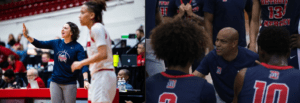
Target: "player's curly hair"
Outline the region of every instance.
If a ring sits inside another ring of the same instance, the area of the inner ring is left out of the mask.
[[[99,22],[103,24],[102,15],[102,11],[106,11],[106,6],[107,8],[106,1],[104,0],[92,0],[88,2],[85,2],[84,5],[86,5],[88,8],[88,10],[95,13],[95,17],[94,20],[95,22]]]
[[[260,46],[262,50],[263,50],[269,54],[286,55],[290,50],[289,43],[290,45],[290,39],[289,32],[285,27],[269,26],[271,27],[267,27],[262,30],[258,38],[258,42],[257,40],[258,46]]]
[[[151,39],[151,44],[154,51],[154,53],[157,57],[159,59],[163,59],[168,65],[169,66],[179,66],[183,67],[187,66],[188,63],[192,63],[197,59],[201,57],[201,54],[203,54],[205,50],[206,42],[207,38],[204,34],[204,29],[199,26],[195,23],[191,21],[187,20],[175,19],[165,23],[159,25],[155,28],[152,31],[152,33],[150,37]]]

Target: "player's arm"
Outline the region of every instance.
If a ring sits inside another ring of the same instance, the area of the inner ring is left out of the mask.
[[[90,57],[85,59],[78,62],[73,62],[72,67],[71,65],[72,71],[79,69],[83,66],[88,65],[92,63],[99,62],[105,59],[107,59],[107,48],[106,39],[108,36],[106,35],[104,27],[95,27],[93,28],[92,26],[91,33],[92,35],[91,36],[95,41],[95,42],[98,52],[94,55]]]
[[[181,4],[178,9],[179,9],[179,13],[178,14],[174,16],[174,19],[182,18],[184,15],[185,11],[184,7],[185,9],[185,5],[183,4]]]
[[[242,89],[244,81],[245,74],[247,70],[247,68],[244,68],[240,70],[237,75],[235,79],[234,86],[234,94],[233,103],[238,103],[238,96],[240,92]]]
[[[205,76],[207,75],[205,75],[200,72],[196,70],[193,72],[193,76],[194,75],[198,77],[204,78],[205,80]]]
[[[251,19],[249,17],[250,23],[250,32],[249,30],[250,34],[249,32],[250,42],[249,49],[252,51],[256,52],[256,38],[258,34],[259,30],[259,23],[260,25],[259,21],[260,17],[261,12],[260,14],[261,8],[259,2],[259,0],[253,0],[252,12]]]
[[[212,51],[214,49],[213,44],[213,19],[214,15],[208,12],[205,12],[204,15],[204,19],[205,25],[204,23],[206,33],[208,38],[208,45],[209,51]]]
[[[158,25],[164,22],[163,20],[164,20],[162,17],[161,13],[158,7],[157,6],[155,13],[155,24]]]
[[[98,49],[98,53],[92,56],[81,61],[79,61],[73,62],[72,67],[71,65],[72,71],[79,69],[83,66],[88,65],[92,63],[99,62],[102,60],[107,59],[107,47],[106,45],[102,45],[97,48]]]
[[[192,11],[192,7],[188,2],[185,7],[185,11],[186,11],[188,16],[190,16],[192,20],[196,21],[198,25],[203,26],[204,26],[204,18],[196,14]]]

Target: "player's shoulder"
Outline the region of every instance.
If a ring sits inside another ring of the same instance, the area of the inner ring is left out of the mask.
[[[192,80],[196,82],[205,83],[209,83],[204,79],[196,76],[192,76],[188,78],[186,78]]]
[[[97,23],[94,24],[91,28],[92,33],[96,33],[94,32],[105,29],[103,24],[97,22]]]
[[[155,83],[158,79],[159,81],[162,76],[161,73],[158,73],[154,75],[147,78],[146,80],[146,84],[148,84]]]
[[[104,27],[104,25],[100,23],[98,23],[98,22],[94,24],[91,28],[92,30],[95,29],[99,29],[103,27]]]

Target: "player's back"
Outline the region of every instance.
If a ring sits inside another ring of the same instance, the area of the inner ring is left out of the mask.
[[[300,80],[297,78],[300,78],[300,71],[298,70],[293,69],[293,67],[289,66],[284,66],[282,67],[270,65],[263,63],[260,65],[248,68],[245,74],[244,83],[243,82],[243,87],[238,96],[238,102],[241,103],[298,103],[300,100],[299,95],[300,97]]]
[[[277,26],[282,26],[287,28],[290,32],[290,34],[295,34],[299,32],[297,30],[299,22],[299,18],[300,14],[299,15],[300,9],[299,11],[300,7],[300,1],[298,0],[259,0],[261,9],[262,26],[261,30],[262,30],[266,27],[274,25]]]
[[[166,72],[159,73],[153,76],[148,78],[146,82],[146,103],[198,103],[215,103],[215,92],[212,85],[208,83],[204,79],[188,74],[184,74],[183,72],[171,70],[167,70]]]

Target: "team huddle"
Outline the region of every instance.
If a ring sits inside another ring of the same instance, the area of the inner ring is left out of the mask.
[[[158,59],[164,60],[168,69],[164,72],[162,72],[148,78],[146,82],[146,102],[149,103],[242,103],[296,103],[300,102],[300,89],[300,82],[299,78],[300,74],[299,68],[300,38],[298,30],[300,15],[300,0],[157,0],[157,4],[155,8],[159,9],[158,14],[165,17],[163,19],[164,23],[158,25],[152,31],[150,36],[151,42],[154,52]],[[246,47],[246,36],[244,10],[249,14],[249,31],[250,41],[248,47]],[[190,74],[189,70],[194,61],[200,58],[202,59],[194,72]],[[212,80],[212,85],[204,79],[209,75]],[[207,47],[211,51],[202,58],[200,55],[205,53]],[[198,17],[198,21],[193,18]],[[203,25],[198,22],[204,22]]]

